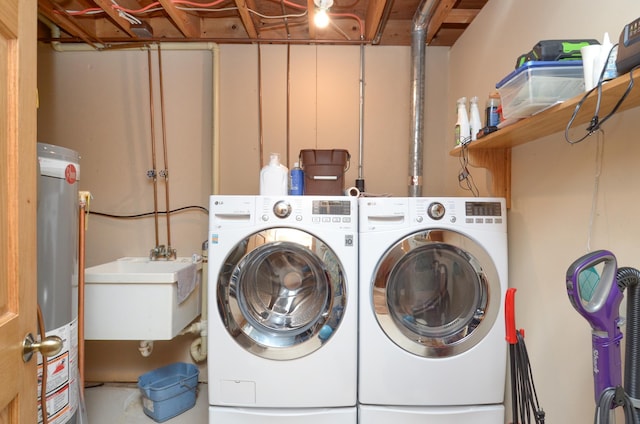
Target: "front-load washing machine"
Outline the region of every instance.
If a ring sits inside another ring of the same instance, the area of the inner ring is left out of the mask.
[[[506,347],[502,300],[507,288],[508,265],[505,201],[499,198],[425,198],[364,197],[359,199],[359,276],[360,281],[359,360],[359,424],[378,424],[391,422],[445,424],[463,423],[502,424],[504,417],[503,403],[506,371]]]
[[[210,202],[209,267],[209,310],[208,373],[210,422],[217,424],[282,424],[303,422],[313,424],[355,424],[357,420],[356,398],[357,378],[357,218],[357,198],[342,196],[211,196]]]

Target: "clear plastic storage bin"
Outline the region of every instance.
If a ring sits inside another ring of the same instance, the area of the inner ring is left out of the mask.
[[[557,61],[553,62],[541,61],[531,61],[524,64],[506,77],[496,85],[501,98],[503,115],[505,119],[522,118],[528,117],[557,103],[566,100],[584,92],[584,82],[582,61]]]

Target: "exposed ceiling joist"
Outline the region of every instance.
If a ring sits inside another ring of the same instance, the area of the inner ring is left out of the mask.
[[[199,18],[182,10],[178,9],[177,4],[170,0],[159,0],[159,2],[170,18],[183,35],[188,38],[200,38],[200,25]]]
[[[410,45],[414,15],[422,0],[334,0],[329,12],[332,23],[327,29],[317,29],[313,22],[316,11],[314,0],[58,0],[38,0],[40,14],[60,29],[60,36],[55,38],[56,42],[99,44],[115,48],[117,44],[136,43],[204,41],[222,43],[357,44]],[[427,44],[451,46],[464,31],[488,0],[441,0],[437,9],[427,25]],[[39,41],[54,41],[46,23],[40,27]]]

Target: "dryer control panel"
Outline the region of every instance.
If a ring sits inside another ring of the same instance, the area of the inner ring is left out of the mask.
[[[357,199],[348,197],[306,196],[289,196],[281,197],[259,196],[257,202],[257,218],[264,223],[283,225],[288,224],[295,226],[304,225],[318,226],[342,230],[357,231]]]

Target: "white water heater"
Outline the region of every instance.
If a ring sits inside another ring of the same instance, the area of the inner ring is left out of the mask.
[[[78,358],[78,334],[77,327],[78,307],[76,286],[78,282],[78,216],[79,212],[78,183],[80,172],[78,153],[70,149],[38,142],[38,159],[39,167],[37,221],[38,292],[38,304],[41,308],[46,336],[57,335],[63,340],[63,347],[60,353],[52,357],[47,357],[46,406],[49,424],[74,424],[78,422],[79,391]],[[42,356],[38,354],[38,396],[40,399],[43,364]],[[43,422],[39,398],[39,423]]]

